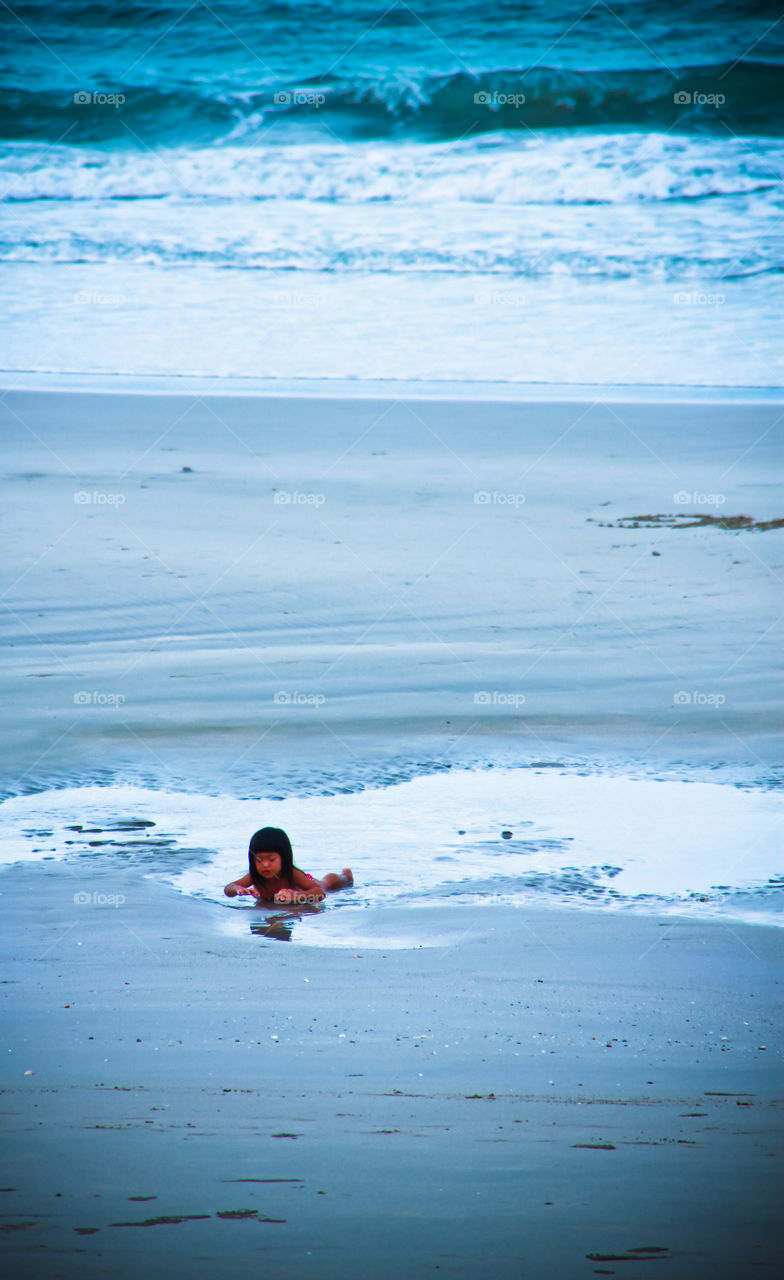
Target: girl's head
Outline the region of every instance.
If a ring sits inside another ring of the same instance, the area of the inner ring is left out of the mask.
[[[265,888],[264,881],[271,877],[278,877],[286,884],[293,888],[293,853],[289,838],[284,830],[274,827],[266,827],[255,832],[251,839],[249,847],[249,870],[253,884],[258,888]]]

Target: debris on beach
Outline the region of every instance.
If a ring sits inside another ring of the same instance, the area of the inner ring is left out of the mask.
[[[737,516],[719,516],[707,514],[681,513],[677,514],[653,514],[623,517],[614,524],[610,522],[594,521],[592,517],[587,517],[587,522],[597,523],[598,527],[627,529],[669,527],[679,529],[694,527],[714,527],[737,532],[742,530],[762,532],[784,527],[784,518],[767,521],[758,521],[751,517],[742,514]]]
[[[630,1249],[621,1253],[589,1253],[585,1257],[592,1261],[634,1261],[653,1258],[661,1258],[666,1255],[671,1256],[669,1248],[664,1247],[640,1247]]]
[[[209,1219],[211,1215],[207,1214],[193,1215],[165,1216],[153,1218],[138,1222],[124,1222],[110,1223],[111,1227],[149,1227],[157,1225],[176,1225],[187,1221],[204,1220]]]

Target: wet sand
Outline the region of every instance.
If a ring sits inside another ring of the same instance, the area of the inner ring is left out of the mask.
[[[117,780],[246,796],[315,794],[385,784],[451,765],[571,760],[686,778],[697,768],[768,782],[778,757],[780,690],[772,684],[780,536],[775,467],[780,405],[740,404],[535,404],[16,393],[4,395],[7,657],[0,685],[6,708],[0,768],[7,791]],[[299,946],[265,934],[261,915],[239,936],[227,907],[186,897],[97,851],[66,863],[42,861],[3,868],[4,1162],[0,1218],[10,1274],[30,1277],[245,1276],[261,1263],[266,1274],[339,1280],[436,1273],[474,1277],[637,1275],[647,1267],[672,1280],[724,1280],[774,1268],[779,1247],[776,1104],[783,1082],[774,1032],[782,933],[769,928],[593,911],[498,907],[477,916],[466,906],[370,908],[359,915],[374,948]],[[680,528],[664,519],[692,512],[754,521]]]
[[[3,625],[9,642],[0,691],[9,711],[0,751],[0,772],[12,789],[109,776],[260,791],[277,785],[289,795],[306,774],[330,786],[404,777],[411,763],[551,760],[617,756],[651,765],[695,761],[765,768],[776,759],[781,706],[775,589],[781,557],[780,496],[776,475],[782,416],[779,403],[530,403],[10,391],[0,400],[4,447],[3,505],[8,528]],[[747,517],[755,527],[673,526],[660,517]],[[652,527],[624,527],[646,512],[657,516]]]
[[[656,1261],[659,1276],[713,1280],[772,1271],[781,1242],[776,1170],[782,1076],[775,1029],[782,933],[774,929],[570,911],[498,908],[491,931],[460,908],[412,908],[401,924],[422,933],[423,949],[326,950],[220,933],[222,908],[182,897],[134,872],[47,864],[5,869],[0,880],[7,919],[3,934],[4,1115],[2,1221],[9,1274],[30,1277],[240,1276],[262,1263],[266,1274],[340,1278],[438,1273],[480,1277],[638,1275],[640,1259]],[[369,924],[380,934],[400,927],[399,913],[378,910]]]

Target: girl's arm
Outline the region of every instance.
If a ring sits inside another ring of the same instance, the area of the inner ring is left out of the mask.
[[[256,898],[260,897],[259,890],[253,885],[250,871],[242,877],[226,885],[224,891],[225,895],[231,897],[246,894]]]
[[[289,902],[296,903],[320,901],[326,896],[323,887],[319,882],[295,867],[293,871],[294,888],[280,890],[275,896],[276,902]]]

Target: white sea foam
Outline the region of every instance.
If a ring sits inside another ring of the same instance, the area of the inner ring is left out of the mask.
[[[492,134],[456,142],[297,143],[286,145],[183,147],[111,152],[96,148],[6,142],[0,149],[0,198],[7,200],[95,201],[142,198],[293,200],[363,203],[385,201],[430,205],[472,203],[522,206],[673,201],[780,190],[781,142],[775,139],[757,139],[752,150],[744,139],[627,132],[618,134],[543,134],[519,137]]]
[[[545,133],[495,134],[453,142],[314,142],[121,150],[18,142],[0,146],[0,258],[11,267],[0,303],[7,317],[5,368],[107,373],[288,377],[398,378],[530,382],[773,385],[781,379],[776,327],[780,305],[775,288],[782,263],[780,209],[781,141],[635,133]]]

